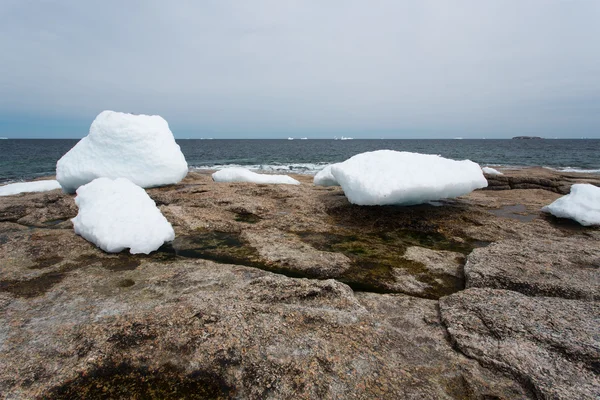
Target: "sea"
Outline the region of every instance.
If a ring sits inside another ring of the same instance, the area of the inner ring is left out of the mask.
[[[177,141],[191,169],[219,169],[231,166],[240,166],[269,172],[313,174],[329,164],[343,161],[358,153],[383,149],[434,154],[457,160],[469,159],[483,166],[500,166],[506,168],[520,168],[530,166],[540,166],[564,171],[593,173],[600,174],[600,139],[506,139],[502,140],[480,139],[447,139],[443,140],[427,139],[368,139],[341,140],[325,139],[266,140],[252,139],[238,140],[226,139],[188,139]],[[56,161],[77,143],[79,139],[2,139],[0,143],[0,184],[22,181],[55,174]]]

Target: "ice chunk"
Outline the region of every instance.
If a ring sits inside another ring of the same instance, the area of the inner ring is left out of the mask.
[[[57,178],[65,191],[73,192],[79,187],[99,177],[119,178],[123,177],[142,187],[150,187],[176,183],[185,177],[188,171],[186,160],[175,141],[166,121],[161,116],[135,115],[110,111],[102,111],[93,122],[88,135],[79,142],[57,162]]]
[[[288,184],[299,185],[300,182],[286,175],[259,174],[244,168],[231,167],[223,169],[212,174],[213,180],[217,182],[247,182],[263,184]]]
[[[339,186],[339,184],[334,177],[331,172],[331,167],[337,164],[333,164],[327,166],[316,174],[314,178],[314,184],[318,186]]]
[[[591,184],[575,184],[571,186],[570,194],[564,196],[558,199],[549,205],[542,208],[542,210],[560,218],[567,218],[572,219],[584,226],[600,225],[600,188]]]
[[[346,196],[351,203],[359,205],[412,205],[445,198],[450,198],[466,194],[475,189],[486,187],[487,182],[479,165],[469,160],[457,161],[444,158],[440,156],[388,150],[381,150],[357,154],[344,162],[332,166],[331,171],[334,178],[341,186]]]
[[[483,167],[482,170],[485,174],[492,175],[504,175],[503,173],[493,168],[489,167]]]
[[[14,183],[5,185],[0,187],[0,196],[6,196],[13,195],[21,193],[30,192],[40,192],[49,191],[62,188],[58,181],[54,180],[40,180],[42,181],[24,182]]]
[[[166,241],[172,241],[175,236],[172,226],[161,213],[153,201],[143,189],[125,178],[119,178],[114,180],[107,178],[98,178],[87,184],[78,188],[75,201],[79,208],[78,215],[72,219],[75,232],[107,252],[119,252],[128,247],[132,254],[143,253],[147,254],[157,249]]]

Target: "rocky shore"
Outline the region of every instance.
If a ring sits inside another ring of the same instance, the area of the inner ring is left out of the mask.
[[[539,211],[581,181],[600,185],[600,177],[533,168],[487,177],[491,186],[456,199],[409,207],[362,207],[349,204],[339,187],[314,187],[310,176],[293,176],[302,182],[301,186],[214,183],[208,173],[192,172],[179,184],[146,190],[175,229],[176,239],[150,255],[107,254],[74,233],[70,219],[78,213],[72,195],[56,191],[0,197],[0,397],[5,399],[146,398],[187,398],[492,399],[534,398],[545,399],[597,399],[600,395],[600,231],[546,215]]]

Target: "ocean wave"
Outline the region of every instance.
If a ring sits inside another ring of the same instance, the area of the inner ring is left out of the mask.
[[[250,170],[267,172],[288,173],[313,175],[332,163],[322,162],[317,163],[300,163],[278,164],[254,164],[250,165],[232,164],[211,164],[194,166],[190,166],[190,170],[219,170],[227,168],[236,167],[246,168]]]
[[[527,168],[531,168],[533,166],[515,165],[508,164],[492,163],[480,163],[481,168],[482,167],[490,167],[503,170],[519,170]]]
[[[552,167],[544,166],[544,168],[556,171],[563,172],[583,173],[594,174],[600,174],[600,169],[586,169],[574,167]]]
[[[240,167],[255,171],[278,173],[286,173],[299,174],[314,175],[328,165],[335,163],[333,162],[319,162],[315,163],[263,164],[254,164],[246,165],[233,163],[229,164],[216,164],[194,165],[190,166],[190,170],[219,170],[232,167]],[[542,166],[545,168],[561,172],[585,173],[594,174],[600,174],[600,169],[588,169],[573,167],[558,167]],[[534,167],[526,165],[518,165],[495,163],[481,163],[480,166],[489,166],[503,170],[519,170]]]

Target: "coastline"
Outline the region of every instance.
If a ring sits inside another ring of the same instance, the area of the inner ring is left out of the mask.
[[[526,141],[512,140],[352,140],[345,141],[323,140],[182,140],[178,142],[192,172],[197,168],[217,169],[229,166],[239,166],[276,173],[300,173],[313,174],[326,165],[343,161],[359,153],[383,149],[414,152],[425,154],[438,154],[444,157],[457,160],[469,159],[483,166],[499,166],[504,169],[538,166],[560,169],[575,168],[584,172],[600,172],[600,164],[596,155],[600,150],[600,140],[562,140]],[[76,140],[49,140],[9,140],[1,142],[0,181],[21,181],[52,174],[56,168],[56,162],[76,144]]]
[[[600,186],[600,176],[557,172],[538,167],[524,170],[506,170],[502,176],[487,176],[490,188],[436,204],[406,207],[360,207],[349,204],[340,188],[314,187],[310,175],[293,175],[302,186],[213,183],[209,171],[191,172],[181,183],[146,190],[176,230],[176,240],[150,255],[106,254],[74,233],[69,220],[78,212],[71,196],[58,191],[0,197],[0,256],[5,266],[0,270],[1,350],[0,392],[17,397],[91,395],[102,387],[117,395],[120,387],[132,387],[134,394],[148,389],[200,393],[209,397],[280,398],[302,393],[309,397],[438,397],[485,396],[587,398],[600,389],[593,362],[597,357],[600,283],[597,276],[600,230],[557,219],[540,212],[541,207],[555,200],[574,183],[589,182]]]
[[[321,163],[297,164],[287,165],[251,165],[231,164],[207,166],[190,166],[188,169],[190,173],[211,174],[225,168],[235,167],[246,168],[258,173],[271,174],[286,174],[292,176],[296,175],[313,177],[323,168],[331,163]],[[583,178],[588,175],[592,180],[596,177],[600,177],[600,169],[590,169],[571,167],[560,168],[547,166],[507,165],[493,164],[481,164],[482,166],[494,168],[508,175],[513,171],[533,172],[536,175],[545,175],[539,171],[547,170],[568,177],[573,174],[574,179],[575,177]],[[11,183],[55,179],[55,175],[47,173],[33,177],[10,180],[0,183],[0,186]],[[300,165],[300,168],[294,169],[293,165]]]

